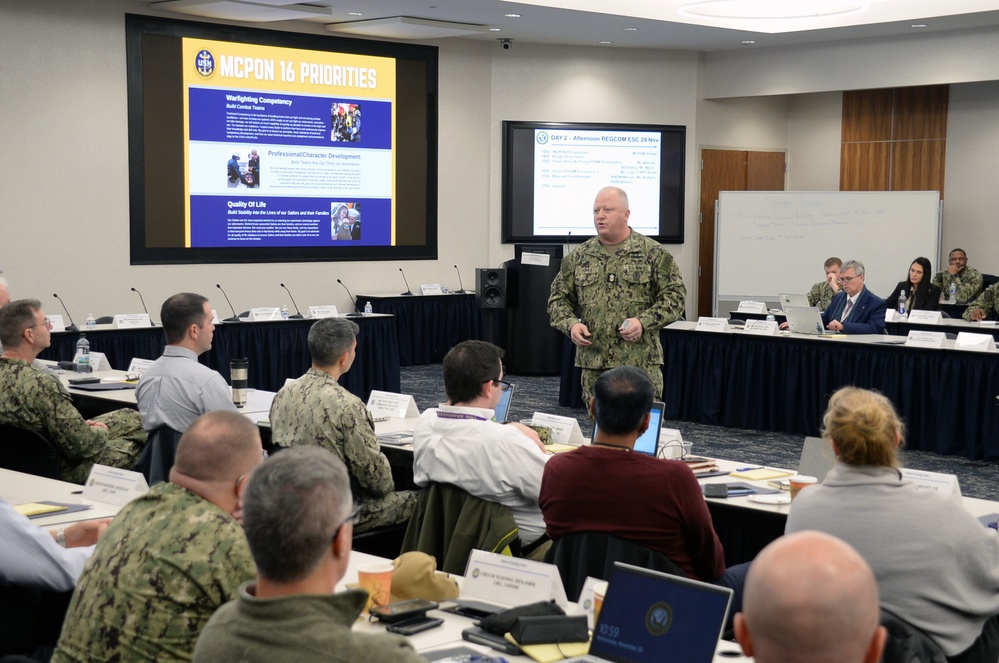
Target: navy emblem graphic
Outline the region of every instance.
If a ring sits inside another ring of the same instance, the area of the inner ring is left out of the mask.
[[[645,620],[645,624],[648,631],[651,635],[658,636],[662,635],[670,629],[673,623],[673,612],[671,607],[665,602],[657,602],[652,605],[647,612]]]
[[[547,132],[543,131],[538,131],[536,138],[537,142],[542,145],[546,144],[549,140],[549,136]]]
[[[212,76],[215,70],[216,64],[213,54],[208,49],[200,49],[195,56],[195,68],[202,78],[208,78]]]

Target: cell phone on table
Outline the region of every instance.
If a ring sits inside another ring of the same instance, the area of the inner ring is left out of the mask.
[[[444,620],[440,618],[419,617],[390,624],[386,626],[386,631],[403,635],[409,636],[440,626]]]
[[[382,622],[391,624],[413,619],[425,617],[429,610],[438,608],[439,603],[424,599],[413,599],[380,606],[373,606],[370,610],[370,614]]]

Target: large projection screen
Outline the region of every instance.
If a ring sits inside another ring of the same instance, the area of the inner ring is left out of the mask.
[[[263,30],[128,15],[126,21],[128,68],[131,264],[304,261],[436,258],[437,48]]]
[[[832,255],[844,260],[857,259],[866,266],[865,284],[875,294],[883,298],[891,293],[896,283],[906,278],[910,264],[918,256],[928,257],[937,271],[936,257],[940,255],[940,197],[937,191],[905,192],[729,192],[720,192],[718,201],[716,235],[715,311],[721,313],[719,303],[746,300],[776,302],[779,293],[807,293],[811,286],[822,279],[824,261]]]

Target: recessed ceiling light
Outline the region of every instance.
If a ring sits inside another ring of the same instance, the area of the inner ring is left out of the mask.
[[[493,28],[489,28],[489,31],[494,32],[500,32],[502,28],[494,27]]]
[[[514,13],[508,13],[510,14],[505,14],[505,17],[510,18],[520,18],[521,16],[520,14]]]
[[[867,9],[869,0],[812,0],[806,3],[795,0],[688,0],[677,10],[681,15],[717,19],[758,19],[762,20],[829,17],[861,12]]]
[[[622,30],[627,31],[637,31],[640,29],[636,27],[626,27]]]
[[[913,24],[912,23],[911,28],[924,28],[928,27],[927,24]]]
[[[348,16],[352,16],[359,17],[364,15],[363,13],[359,12],[348,12]]]
[[[614,43],[611,41],[600,41],[599,40],[598,45],[609,45]]]
[[[743,45],[752,45],[756,43],[756,41],[754,40],[744,40],[740,42]]]

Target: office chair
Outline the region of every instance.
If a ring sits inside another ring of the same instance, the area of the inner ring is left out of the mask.
[[[21,472],[59,480],[60,458],[54,445],[40,433],[8,424],[0,424],[0,439],[4,440],[0,447],[0,467]]]

